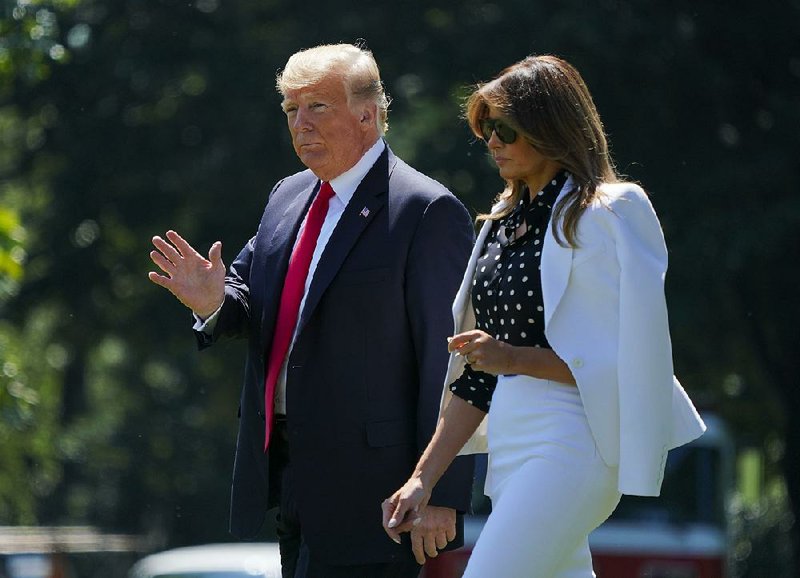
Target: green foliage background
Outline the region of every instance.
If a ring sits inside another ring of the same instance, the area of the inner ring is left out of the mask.
[[[291,52],[320,43],[363,39],[376,56],[393,100],[388,141],[403,158],[448,185],[474,211],[485,210],[501,185],[484,152],[459,119],[461,99],[470,86],[530,53],[557,53],[581,69],[606,123],[620,171],[645,184],[659,213],[672,254],[668,288],[677,373],[693,396],[728,419],[740,443],[766,449],[769,478],[784,479],[795,514],[800,508],[800,358],[796,355],[800,250],[798,137],[800,130],[800,1],[780,0],[764,3],[616,0],[401,1],[381,3],[266,0],[5,0],[0,9],[0,524],[94,524],[106,529],[160,536],[169,545],[226,539],[227,498],[243,351],[234,343],[200,355],[195,351],[188,312],[146,278],[150,237],[173,227],[200,248],[222,239],[227,263],[255,231],[266,194],[278,178],[302,168],[292,152],[273,79]]]

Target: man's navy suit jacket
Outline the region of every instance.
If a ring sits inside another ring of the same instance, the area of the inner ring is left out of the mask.
[[[292,487],[299,510],[303,535],[313,554],[331,564],[361,564],[381,562],[409,555],[408,543],[400,547],[388,538],[381,527],[381,502],[405,482],[435,428],[447,361],[446,338],[453,330],[451,307],[471,250],[474,230],[467,210],[447,189],[398,159],[387,147],[354,193],[320,258],[298,324],[297,336],[288,361],[286,395],[289,444],[294,476]],[[247,337],[249,345],[240,408],[240,421],[232,487],[231,530],[234,535],[251,538],[262,527],[268,505],[268,452],[264,454],[264,397],[265,353],[270,347],[282,286],[292,248],[308,206],[319,188],[318,178],[309,169],[281,180],[271,192],[257,232],[232,264],[226,282],[225,300],[212,335],[198,334],[202,348],[221,337]],[[458,458],[435,488],[430,504],[468,510],[473,472],[471,458]]]

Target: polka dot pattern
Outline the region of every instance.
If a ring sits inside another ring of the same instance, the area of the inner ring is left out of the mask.
[[[505,342],[515,346],[550,347],[544,334],[544,308],[539,271],[541,251],[554,203],[568,175],[562,171],[531,202],[530,195],[524,195],[519,204],[511,214],[493,224],[478,262],[472,290],[472,302],[476,317],[476,327]],[[451,392],[488,413],[497,380],[496,376],[477,371],[468,365],[463,374],[451,384]]]

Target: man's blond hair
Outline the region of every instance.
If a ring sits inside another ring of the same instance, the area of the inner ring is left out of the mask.
[[[390,100],[385,91],[376,62],[370,50],[350,44],[331,44],[318,46],[297,52],[290,57],[282,71],[278,73],[276,83],[278,91],[285,97],[287,90],[294,90],[313,85],[332,75],[339,75],[344,83],[349,103],[354,101],[375,103],[377,107],[377,129],[382,136],[388,129],[388,111]]]

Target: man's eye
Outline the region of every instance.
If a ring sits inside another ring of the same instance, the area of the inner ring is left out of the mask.
[[[313,103],[311,106],[312,109],[321,110],[327,108],[327,105],[323,103]]]
[[[288,107],[284,109],[285,114],[288,115],[295,113],[297,109],[295,108],[297,107]]]

